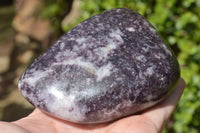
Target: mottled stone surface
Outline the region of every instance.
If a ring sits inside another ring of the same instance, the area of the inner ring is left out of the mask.
[[[97,123],[111,121],[137,112],[145,109],[157,103],[165,97],[174,87],[179,79],[180,72],[177,60],[172,51],[164,43],[149,22],[136,12],[125,8],[120,8],[107,11],[86,20],[75,27],[64,35],[49,49],[32,63],[23,74],[19,82],[19,88],[24,97],[31,103],[45,112],[62,119],[79,123]]]

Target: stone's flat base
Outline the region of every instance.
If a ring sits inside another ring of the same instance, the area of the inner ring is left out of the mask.
[[[125,8],[119,8],[107,11],[88,19],[78,25],[64,35],[47,51],[33,62],[22,75],[19,83],[19,87],[22,94],[30,103],[53,116],[66,120],[78,123],[99,123],[111,121],[143,110],[157,103],[173,89],[180,76],[179,65],[176,58],[170,49],[161,39],[149,22],[136,12]]]

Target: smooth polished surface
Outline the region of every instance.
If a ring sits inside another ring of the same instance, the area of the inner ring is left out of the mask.
[[[92,17],[81,23],[68,32],[64,35],[42,55],[35,60],[26,70],[21,77],[19,83],[19,88],[23,96],[31,103],[45,112],[53,116],[66,120],[79,123],[98,123],[110,121],[141,111],[152,106],[162,100],[174,87],[178,81],[180,76],[180,71],[177,59],[169,48],[162,40],[156,31],[149,22],[136,12],[126,8],[121,8],[117,9],[113,9]]]

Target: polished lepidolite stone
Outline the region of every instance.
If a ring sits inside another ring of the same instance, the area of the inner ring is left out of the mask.
[[[69,121],[80,123],[97,123],[110,121],[139,112],[154,105],[162,100],[175,86],[179,79],[180,72],[177,60],[170,48],[163,42],[156,31],[148,21],[136,12],[126,8],[120,8],[118,9],[113,9],[92,17],[79,24],[64,35],[42,55],[33,62],[24,72],[19,81],[19,88],[24,97],[31,103],[43,111],[53,116]]]

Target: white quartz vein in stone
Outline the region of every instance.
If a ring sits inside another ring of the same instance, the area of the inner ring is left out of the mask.
[[[144,55],[139,55],[135,57],[136,59],[137,60],[141,62],[146,62],[147,59],[146,59]]]
[[[84,118],[83,114],[87,111],[87,108],[85,107],[79,108],[79,106],[75,104],[76,96],[76,95],[80,93],[75,89],[71,89],[75,91],[70,91],[68,94],[70,95],[65,95],[61,89],[64,86],[62,82],[58,83],[57,82],[45,87],[48,89],[43,90],[38,94],[40,98],[45,100],[46,107],[48,108],[49,112],[50,112],[61,118],[66,119],[72,121],[78,121],[83,119]],[[30,94],[28,94],[30,99],[35,100],[35,99],[34,95]],[[37,101],[35,101],[33,102],[37,104]],[[49,95],[50,93],[51,97]],[[39,104],[41,104],[40,102]]]
[[[114,44],[116,43],[111,40],[111,39],[107,39],[108,44],[104,47],[100,48],[99,47],[97,52],[99,56],[100,57],[104,57],[105,60],[107,58],[109,53],[113,50],[117,48],[117,44]]]
[[[82,107],[81,110],[75,103],[75,94],[71,93],[73,94],[70,94],[70,95],[59,98],[57,97],[53,99],[55,100],[48,99],[48,100],[52,101],[47,103],[47,108],[48,108],[50,112],[54,113],[59,114],[59,117],[73,121],[78,121],[83,119],[84,117],[82,113],[84,113],[87,109]],[[59,102],[62,101],[64,102]],[[74,111],[69,111],[72,110]],[[83,111],[84,111],[84,112],[80,112]]]
[[[114,30],[112,30],[111,33],[109,33],[110,36],[118,40],[118,41],[123,42],[123,38],[122,40],[121,35],[123,35],[123,33],[118,29]]]
[[[130,32],[135,32],[135,29],[133,27],[129,27],[125,29]]]
[[[63,99],[65,96],[63,92],[59,90],[60,88],[61,87],[56,85],[52,85],[47,87],[48,88],[48,92],[53,95],[57,98],[59,99]]]
[[[163,48],[168,55],[172,56],[172,54],[165,44],[163,42],[160,46]]]
[[[109,75],[113,72],[111,70],[113,67],[111,63],[109,63],[101,67],[97,67],[92,63],[88,61],[83,61],[82,57],[78,57],[72,60],[71,59],[61,63],[54,63],[53,66],[56,65],[76,65],[95,75],[97,76],[97,81],[101,81],[104,78],[108,76],[111,76]]]
[[[77,38],[76,41],[78,44],[82,44],[86,42],[87,39],[84,37],[79,37],[81,38]]]
[[[49,72],[52,72],[52,70],[50,70],[50,69],[44,72],[45,71],[38,71],[40,70],[36,71],[35,69],[33,69],[34,73],[34,75],[30,75],[30,76],[25,78],[24,80],[23,78],[23,82],[27,83],[31,85],[35,85],[37,81],[43,79],[41,78],[47,77]],[[20,81],[19,83],[19,88],[21,88],[21,84],[22,85]]]
[[[154,34],[156,34],[157,31],[153,28],[151,27],[149,27],[149,30]]]
[[[154,72],[154,68],[156,67],[152,66],[150,67],[148,67],[144,73],[145,75],[149,75],[150,77]]]
[[[163,58],[161,59],[166,59],[166,56],[164,54],[160,53],[155,53],[154,56],[155,58],[159,59]]]

